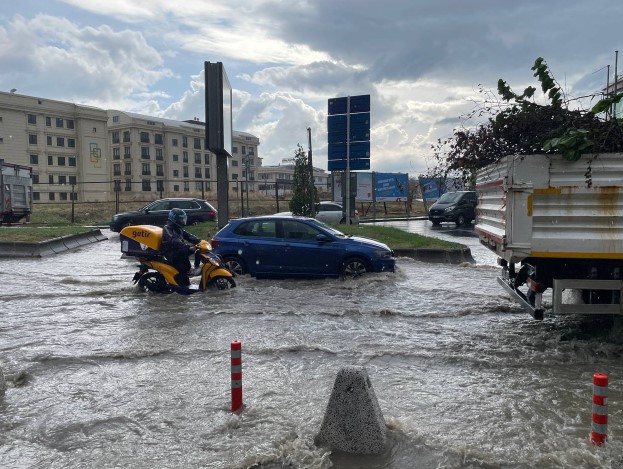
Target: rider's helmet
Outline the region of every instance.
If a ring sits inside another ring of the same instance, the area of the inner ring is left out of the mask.
[[[187,216],[183,209],[178,208],[174,208],[169,212],[168,219],[168,220],[178,225],[183,226],[181,225],[186,225],[187,221]]]

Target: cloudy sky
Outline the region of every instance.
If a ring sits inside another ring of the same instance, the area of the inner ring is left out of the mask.
[[[326,115],[328,98],[371,94],[371,171],[423,174],[431,163],[431,143],[452,135],[452,129],[461,124],[460,117],[480,99],[479,86],[494,90],[499,77],[505,79],[517,92],[529,85],[538,86],[529,67],[541,55],[569,96],[578,97],[593,93],[606,85],[608,64],[613,79],[616,49],[622,52],[618,70],[623,73],[623,0],[177,0],[2,0],[0,15],[0,91],[16,88],[17,93],[182,120],[205,117],[203,62],[223,62],[234,90],[233,129],[258,135],[264,164],[276,164],[293,155],[298,143],[307,149],[307,127],[311,127],[314,165],[327,169]]]

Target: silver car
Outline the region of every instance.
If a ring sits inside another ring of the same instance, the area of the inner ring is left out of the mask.
[[[345,222],[344,210],[341,204],[330,201],[323,201],[316,205],[315,209],[316,213],[314,218],[328,224],[337,224]],[[356,209],[352,222],[355,224],[359,224],[359,213]],[[285,216],[292,216],[292,212],[281,212],[274,215]]]

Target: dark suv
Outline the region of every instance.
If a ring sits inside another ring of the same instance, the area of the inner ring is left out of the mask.
[[[205,200],[194,198],[167,198],[152,202],[137,211],[120,213],[113,216],[110,225],[111,231],[118,232],[125,227],[131,225],[149,225],[162,226],[167,222],[169,211],[174,208],[180,208],[184,210],[188,217],[187,224],[190,225],[208,221],[213,221],[217,219],[217,210]]]
[[[477,205],[477,197],[475,191],[458,191],[445,193],[429,208],[429,220],[436,226],[443,222],[453,222],[458,226],[471,223],[475,216],[475,209]]]

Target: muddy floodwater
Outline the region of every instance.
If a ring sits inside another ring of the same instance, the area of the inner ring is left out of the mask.
[[[394,226],[465,243],[471,247],[476,264],[430,264],[398,257],[396,273],[372,274],[353,280],[257,280],[247,276],[237,277],[238,287],[230,291],[183,296],[139,293],[131,282],[137,262],[121,257],[118,235],[103,229],[108,240],[44,259],[0,260],[0,365],[8,385],[0,404],[0,467],[5,468],[401,468],[623,468],[623,326],[609,317],[549,316],[537,322],[511,301],[494,279],[500,273],[493,255],[478,245],[472,231],[444,227],[432,231],[425,221],[404,221]],[[334,452],[314,444],[338,370],[348,366],[365,366],[388,428],[388,449],[379,456],[363,456]],[[609,374],[609,442],[601,448],[590,443],[592,378],[595,371]],[[230,344],[234,339],[242,342],[244,411],[238,415],[230,413]]]

